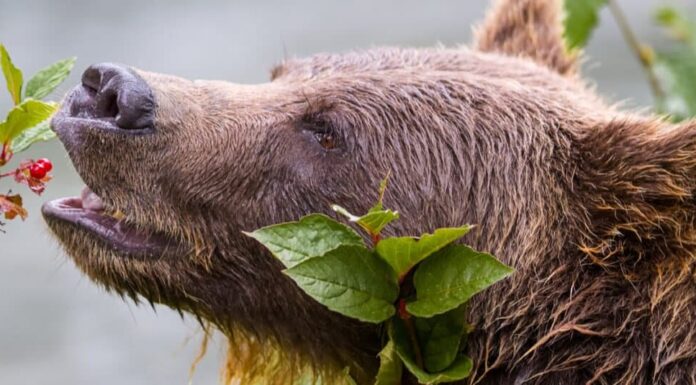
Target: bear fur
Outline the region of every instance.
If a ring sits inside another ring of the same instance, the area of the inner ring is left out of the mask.
[[[311,300],[280,272],[282,268],[264,249],[241,233],[315,212],[331,213],[331,202],[361,213],[376,199],[378,180],[392,172],[384,204],[399,211],[402,219],[388,229],[388,235],[411,235],[447,226],[478,224],[463,242],[493,254],[517,270],[513,276],[472,299],[467,320],[475,326],[466,350],[474,362],[473,375],[461,384],[654,384],[667,385],[696,384],[696,202],[696,121],[675,125],[660,117],[623,112],[605,102],[579,77],[575,54],[567,52],[562,37],[560,0],[499,0],[477,31],[473,48],[403,49],[381,48],[338,55],[326,54],[286,61],[272,71],[272,81],[257,86],[195,80],[138,71],[154,92],[156,103],[156,133],[148,136],[116,136],[97,130],[56,130],[80,175],[111,211],[124,213],[126,223],[142,231],[163,234],[189,248],[184,256],[172,251],[153,259],[123,255],[76,225],[49,218],[48,224],[82,271],[109,290],[187,311],[216,326],[230,338],[229,381],[288,384],[308,366],[326,381],[347,366],[359,384],[369,384],[377,369],[381,330],[331,312]]]

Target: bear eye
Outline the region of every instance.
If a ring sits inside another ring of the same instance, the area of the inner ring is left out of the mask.
[[[342,134],[345,130],[343,122],[330,114],[326,113],[326,108],[320,112],[315,112],[312,110],[307,111],[302,118],[299,126],[305,134],[307,139],[313,141],[320,146],[325,151],[337,152],[342,150],[345,144],[343,135]]]
[[[323,148],[327,150],[331,150],[336,148],[336,138],[333,132],[329,131],[321,131],[316,133],[315,131],[314,136],[317,141]]]

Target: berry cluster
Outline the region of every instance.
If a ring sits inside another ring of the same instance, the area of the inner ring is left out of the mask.
[[[47,158],[41,158],[30,165],[29,167],[30,177],[41,180],[46,177],[47,173],[51,171],[53,167],[52,163]]]
[[[52,179],[50,172],[53,168],[51,161],[45,158],[35,160],[26,160],[21,162],[19,167],[10,172],[0,174],[0,178],[9,177],[13,177],[15,182],[27,185],[31,191],[39,195],[45,190],[46,183]],[[11,220],[17,217],[24,219],[28,216],[27,210],[22,206],[22,199],[20,195],[9,192],[8,194],[0,194],[0,214],[4,214],[4,219]],[[0,227],[5,223],[0,222]],[[1,228],[0,232],[3,232]]]

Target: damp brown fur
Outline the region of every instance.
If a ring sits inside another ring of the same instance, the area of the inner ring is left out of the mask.
[[[390,170],[393,176],[384,201],[403,216],[389,234],[415,234],[443,226],[479,224],[464,242],[492,253],[516,269],[515,275],[473,299],[468,316],[476,328],[466,348],[476,364],[468,384],[696,384],[696,241],[694,192],[696,187],[696,121],[675,125],[656,117],[621,112],[601,100],[576,75],[575,59],[564,51],[561,37],[559,0],[500,0],[479,30],[473,49],[380,49],[286,61],[274,69],[270,83],[251,86],[188,80],[141,71],[157,99],[156,135],[145,137],[115,137],[92,129],[60,136],[84,181],[114,210],[124,211],[128,221],[147,231],[159,231],[189,246],[190,253],[147,260],[120,255],[72,225],[50,220],[49,224],[82,271],[112,291],[169,305],[213,323],[230,337],[230,374],[245,383],[262,376],[269,384],[311,368],[321,373],[335,373],[348,366],[359,384],[368,384],[376,369],[381,330],[332,313],[305,296],[280,271],[282,266],[240,231],[298,218],[310,212],[330,212],[329,205],[337,202],[358,213],[376,198],[376,183]],[[333,146],[324,146],[328,134]]]

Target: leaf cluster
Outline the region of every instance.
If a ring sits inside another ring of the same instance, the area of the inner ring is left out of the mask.
[[[70,58],[57,62],[39,71],[24,85],[22,71],[14,65],[5,47],[0,43],[0,65],[6,82],[7,88],[13,102],[14,106],[8,113],[4,121],[0,122],[0,144],[6,145],[12,153],[18,153],[25,150],[32,144],[38,141],[49,140],[55,136],[48,124],[48,120],[57,109],[58,105],[52,102],[45,102],[41,100],[52,92],[66,79],[74,65],[76,58]]]
[[[654,17],[656,23],[663,28],[674,43],[671,47],[655,50],[651,47],[638,41],[620,9],[617,0],[565,0],[565,18],[564,22],[566,45],[570,51],[586,46],[593,31],[597,27],[602,9],[609,4],[613,14],[629,44],[646,70],[654,93],[657,111],[670,117],[677,122],[696,116],[696,23],[672,7],[662,7],[656,10]]]
[[[421,236],[381,237],[382,229],[399,218],[398,212],[384,208],[382,202],[387,179],[380,185],[379,200],[366,214],[358,216],[339,206],[332,206],[334,210],[363,231],[373,245],[368,245],[359,234],[350,227],[322,214],[310,214],[297,221],[268,226],[246,234],[260,242],[287,268],[283,272],[311,297],[332,311],[369,323],[386,324],[385,344],[380,356],[381,365],[375,381],[377,385],[400,384],[405,367],[421,384],[433,384],[456,381],[468,376],[472,367],[471,359],[463,353],[469,327],[465,320],[465,305],[472,296],[511,274],[512,269],[491,256],[456,242],[469,232],[472,227],[468,225],[439,229]]]
[[[24,151],[37,142],[50,140],[56,136],[50,128],[49,122],[50,118],[58,109],[58,104],[41,100],[50,94],[66,79],[73,67],[76,59],[72,58],[62,60],[42,69],[25,83],[22,71],[16,67],[4,45],[0,44],[0,67],[13,105],[4,120],[0,121],[0,167],[6,165],[11,159],[14,154]],[[17,183],[28,185],[33,192],[39,194],[45,189],[45,183],[50,180],[50,176],[46,176],[39,179],[32,176],[29,170],[34,161],[25,161],[12,172],[0,173],[0,178],[12,176]],[[24,219],[29,215],[22,205],[21,195],[0,194],[0,214],[3,214],[5,219],[11,220],[17,217]]]

